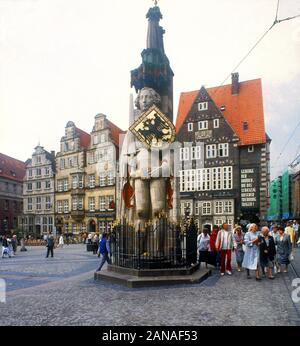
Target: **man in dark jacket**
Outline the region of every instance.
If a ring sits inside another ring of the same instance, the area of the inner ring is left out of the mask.
[[[101,255],[101,261],[98,269],[96,270],[99,271],[100,271],[105,263],[106,261],[109,265],[110,264],[110,260],[109,255],[111,251],[110,252],[110,247],[109,242],[107,238],[107,234],[105,233],[103,233],[102,238],[99,244],[99,252]]]
[[[259,239],[260,245],[259,244],[260,256],[260,263],[263,273],[265,273],[265,267],[267,267],[269,280],[270,279],[274,279],[273,272],[274,262],[276,254],[276,251],[275,242],[272,236],[269,235],[269,231],[268,227],[263,227],[261,231],[261,234]]]
[[[52,234],[48,234],[50,235],[47,238],[47,246],[46,244],[47,249],[47,253],[46,258],[48,258],[51,251],[51,257],[53,257],[54,242],[54,238]]]

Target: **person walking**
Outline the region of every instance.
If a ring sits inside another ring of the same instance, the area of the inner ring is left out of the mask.
[[[225,268],[228,275],[232,275],[231,259],[233,246],[234,246],[233,241],[233,235],[231,231],[229,231],[229,226],[227,223],[223,223],[222,228],[218,233],[216,243],[216,247],[220,252],[221,250],[221,276],[225,276]]]
[[[285,265],[285,268],[283,272],[286,273],[288,272],[288,266],[290,263],[290,259],[289,259],[292,252],[292,245],[290,237],[287,233],[286,235],[285,232],[284,228],[280,226],[278,229],[279,229],[279,235],[276,237],[275,242],[276,246],[277,244],[278,259],[280,267],[280,272],[282,266]]]
[[[243,247],[244,243],[244,235],[242,231],[242,227],[238,225],[235,229],[234,232],[233,239],[234,237],[234,248],[237,265],[238,269],[236,270],[239,272],[241,272],[242,263],[244,258],[244,251]]]
[[[214,224],[212,231],[210,235],[210,251],[211,263],[209,263],[213,265],[217,268],[219,268],[220,267],[221,259],[220,251],[216,248],[216,243],[217,237],[219,230],[219,226],[215,225]]]
[[[278,253],[277,249],[276,240],[277,236],[279,235],[278,228],[277,224],[274,224],[270,233],[269,231],[269,235],[272,236],[274,241],[276,253],[274,260],[274,272],[275,274],[280,272],[280,267],[278,259]]]
[[[265,226],[266,227],[263,227],[261,231],[261,235],[259,236],[260,242],[259,248],[260,252],[260,265],[263,273],[265,273],[265,268],[267,268],[268,274],[268,278],[270,279],[274,279],[273,272],[274,262],[276,254],[275,242],[273,237],[269,234],[269,228]],[[273,228],[274,230],[274,225]]]
[[[4,255],[8,255],[9,257],[10,259],[11,257],[11,255],[9,247],[9,243],[7,238],[5,234],[2,239],[2,258],[4,258]]]
[[[198,236],[199,240],[198,241],[199,247],[198,245],[199,257],[199,263],[201,267],[201,262],[205,262],[205,264],[207,269],[207,264],[209,261],[210,242],[209,230],[208,228],[204,228],[202,233]]]
[[[49,234],[47,238],[47,246],[46,244],[47,249],[47,253],[46,258],[48,258],[50,253],[51,253],[51,257],[53,258],[54,254],[54,250],[53,252],[54,246],[54,238],[52,234]]]
[[[101,259],[99,267],[97,270],[97,271],[101,271],[102,268],[106,261],[109,265],[110,263],[110,257],[109,259],[110,249],[109,242],[107,238],[107,234],[105,233],[103,233],[102,238],[99,244],[99,252],[101,255]]]
[[[257,225],[253,223],[249,225],[248,231],[245,235],[244,239],[245,247],[244,259],[243,260],[242,267],[247,269],[246,270],[247,274],[247,278],[250,279],[251,278],[250,274],[250,270],[255,270],[256,274],[256,280],[259,281],[261,280],[260,276],[259,267],[259,240],[258,231]]]
[[[293,224],[292,226],[295,232],[295,243],[297,247],[299,240],[299,224],[296,219],[295,221],[294,219]]]
[[[62,234],[61,234],[59,238],[58,248],[63,248],[64,244],[64,238]]]
[[[295,231],[293,227],[292,226],[292,222],[290,221],[288,221],[286,225],[285,231],[285,235],[286,234],[290,236],[291,243],[293,248],[294,246],[295,248],[295,239],[296,239],[295,235]]]
[[[11,242],[13,254],[15,257],[17,250],[17,236],[15,235],[13,235]]]

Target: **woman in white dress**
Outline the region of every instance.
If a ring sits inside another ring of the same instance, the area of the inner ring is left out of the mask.
[[[59,241],[58,248],[63,248],[64,242],[64,240],[63,235],[60,235]]]
[[[259,238],[258,229],[256,224],[250,224],[248,231],[245,235],[244,240],[245,248],[245,252],[243,262],[241,267],[246,268],[247,274],[247,278],[249,279],[251,278],[250,274],[250,270],[255,270],[256,274],[256,280],[260,281],[261,280],[259,270]]]

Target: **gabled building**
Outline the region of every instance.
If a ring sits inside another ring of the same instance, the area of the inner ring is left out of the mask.
[[[22,214],[23,206],[22,192],[23,190],[23,179],[25,175],[26,168],[25,167],[25,163],[21,161],[8,156],[4,154],[0,153],[0,235],[7,234],[11,231],[18,228],[18,217]]]
[[[108,120],[106,115],[102,114],[95,115],[95,121],[93,129],[91,133],[91,142],[87,152],[87,157],[85,185],[85,203],[86,207],[85,222],[88,232],[98,232],[102,233],[109,230],[113,222],[116,218],[116,184],[117,164],[119,152],[119,138],[124,132],[114,124]]]
[[[266,220],[268,204],[268,193],[270,174],[269,166],[270,154],[270,141],[265,131],[261,79],[239,82],[239,74],[233,73],[231,84],[207,89],[203,86],[200,90],[181,93],[176,123],[177,135],[177,140],[183,144],[180,153],[181,168],[180,177],[181,211],[182,217],[187,206],[200,227],[227,222],[232,226],[237,222],[257,222]]]
[[[56,158],[56,175],[55,180],[56,190],[55,194],[56,214],[56,227],[58,234],[63,233],[70,233],[77,234],[87,229],[84,223],[85,213],[85,179],[86,153],[90,144],[90,135],[82,130],[76,127],[72,121],[69,121],[65,128],[65,136],[62,137],[60,143],[60,152],[57,153]]]
[[[21,218],[22,229],[27,233],[38,237],[49,232],[55,232],[55,200],[54,196],[55,188],[55,151],[47,152],[42,146],[38,145],[34,150],[31,158],[26,161],[26,174],[24,178],[23,189],[23,214]]]

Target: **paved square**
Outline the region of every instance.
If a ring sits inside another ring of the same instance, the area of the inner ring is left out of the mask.
[[[244,272],[239,273],[235,270],[232,277],[226,276],[221,278],[215,270],[210,278],[201,284],[152,288],[131,289],[93,280],[93,274],[99,263],[99,258],[87,251],[85,245],[71,245],[55,251],[54,258],[45,259],[46,247],[29,247],[27,252],[18,252],[16,257],[9,259],[0,259],[0,278],[6,279],[7,289],[7,304],[0,303],[0,325],[96,325],[100,326],[111,325],[271,325],[300,325],[300,303],[294,304],[291,299],[293,272],[278,275],[274,281],[266,279],[256,283],[255,279],[247,280]],[[296,249],[298,258],[300,251]]]

